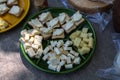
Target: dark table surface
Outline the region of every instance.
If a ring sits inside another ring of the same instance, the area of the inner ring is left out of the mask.
[[[114,44],[112,40],[112,36],[111,35],[114,30],[113,31],[113,26],[112,21],[108,24],[104,31],[102,32],[99,31],[99,27],[97,25],[93,24],[93,26],[95,30],[97,38],[97,44],[95,52],[93,57],[88,65],[82,69],[76,71],[68,74],[59,75],[46,73],[39,70],[35,68],[30,64],[26,60],[21,54],[20,51],[19,44],[20,30],[25,22],[29,17],[30,16],[37,12],[37,11],[34,6],[33,3],[34,0],[31,0],[31,6],[27,16],[26,15],[25,19],[14,28],[9,31],[8,31],[4,33],[0,34],[0,80],[107,80],[97,77],[96,72],[97,71],[100,69],[104,69],[109,67],[112,66],[113,61],[116,54],[116,50],[114,46]],[[48,1],[50,6],[53,6],[53,4],[54,3],[49,0]],[[58,3],[56,5],[57,6],[60,4]],[[54,5],[55,7],[55,3]],[[62,6],[61,4],[60,6]]]

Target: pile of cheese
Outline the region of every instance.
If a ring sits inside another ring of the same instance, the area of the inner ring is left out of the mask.
[[[44,37],[40,36],[40,32],[38,30],[34,29],[27,30],[25,29],[21,31],[21,36],[20,40],[22,43],[24,47],[25,51],[29,56],[29,57],[34,58],[40,58],[43,52],[42,44],[42,40],[43,38]]]
[[[93,47],[94,43],[94,40],[92,36],[93,34],[92,33],[88,33],[88,28],[84,28],[81,30],[79,30],[71,34],[70,37],[74,44],[78,49],[81,55],[83,55],[90,52],[90,51]]]
[[[58,38],[60,39],[65,37],[65,32],[68,34],[75,29],[76,29],[77,26],[81,24],[84,20],[84,18],[82,18],[82,13],[81,15],[79,11],[78,11],[71,16],[71,17],[66,13],[63,12],[58,15],[58,16],[53,18],[52,14],[49,12],[44,12],[39,15],[40,16],[34,19],[32,19],[27,23],[35,29],[39,30],[41,33],[44,39],[52,38],[53,39],[58,39]]]
[[[51,40],[50,45],[48,45],[43,51],[43,55],[45,55],[41,58],[45,61],[47,61],[48,67],[50,69],[55,71],[60,72],[61,68],[65,67],[63,68],[68,69],[73,68],[73,64],[80,64],[81,58],[79,57],[79,53],[78,53],[75,51],[74,51],[72,47],[73,43],[73,42],[68,40],[64,42],[63,40],[58,40],[60,41],[52,41]]]

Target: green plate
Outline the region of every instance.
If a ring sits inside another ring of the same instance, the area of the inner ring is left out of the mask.
[[[85,27],[89,28],[89,32],[92,32],[93,34],[94,41],[94,45],[93,49],[91,49],[90,53],[83,56],[80,56],[81,58],[82,59],[80,64],[78,65],[73,65],[73,68],[71,69],[66,69],[62,68],[60,72],[53,71],[49,69],[48,70],[48,65],[46,61],[44,61],[40,58],[41,59],[33,59],[29,57],[26,53],[22,44],[21,42],[20,44],[20,48],[24,57],[28,60],[27,61],[35,67],[43,71],[50,73],[55,73],[62,74],[72,72],[81,68],[85,66],[84,65],[88,63],[92,57],[94,53],[96,45],[96,37],[95,32],[90,22],[84,17],[83,17],[85,20],[85,22],[80,25],[79,26],[77,29],[77,30],[81,30],[84,26]],[[25,24],[22,29],[29,29],[32,27],[27,24],[28,21],[37,17],[39,17],[37,16],[43,12],[47,12],[47,11],[51,12],[52,16],[54,17],[58,16],[59,13],[64,12],[66,13],[70,16],[72,16],[76,11],[68,9],[62,8],[49,8],[42,10],[38,13],[29,18],[27,22]],[[69,34],[68,36],[67,34],[65,39],[68,39],[69,38]],[[46,42],[47,41],[43,41],[43,48],[44,46]]]

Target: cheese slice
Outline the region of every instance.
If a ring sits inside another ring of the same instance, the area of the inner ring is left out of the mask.
[[[42,23],[36,18],[37,19],[30,19],[32,20],[27,23],[32,26],[34,28],[39,28],[43,27]]]
[[[7,12],[9,9],[6,4],[7,3],[2,3],[4,4],[0,4],[0,15],[1,15]]]
[[[71,17],[72,19],[72,20],[76,22],[76,21],[80,21],[82,18],[82,13],[81,15],[79,11],[78,11]]]
[[[58,21],[59,23],[58,18],[55,18],[53,19],[49,22],[48,22],[47,26],[53,28],[54,28],[55,25],[59,24]]]
[[[66,23],[64,28],[66,31],[73,27],[74,26],[74,22],[72,21],[70,21]]]
[[[54,33],[53,31],[53,36],[57,36],[62,34],[63,32],[64,34],[64,30],[62,29],[55,29]]]

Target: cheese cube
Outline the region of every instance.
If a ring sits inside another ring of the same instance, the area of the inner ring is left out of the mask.
[[[27,30],[25,29],[21,31],[21,36],[25,36],[25,35],[27,32]]]
[[[91,48],[86,47],[82,47],[82,49],[77,49],[79,50],[81,55],[83,55],[87,53],[89,53],[90,49]]]
[[[86,33],[81,33],[80,37],[83,38],[87,38],[88,36],[88,34]]]
[[[48,68],[51,70],[52,70],[56,71],[57,67],[57,65],[53,65],[49,64]]]
[[[58,65],[60,62],[60,60],[56,58],[54,58],[48,61],[50,61],[50,64],[54,65]]]
[[[48,55],[45,55],[41,58],[45,61],[46,61],[48,57]]]
[[[68,64],[64,66],[66,67],[64,68],[68,69],[73,68],[73,64]]]
[[[72,47],[64,47],[64,50],[68,50],[66,51],[71,50],[72,50]]]
[[[80,45],[81,41],[81,39],[80,38],[76,38],[73,42],[74,42],[74,45],[78,47]]]
[[[88,46],[91,48],[93,48],[93,43],[94,41],[92,37],[90,37],[89,40]]]
[[[57,41],[50,41],[51,46],[54,47],[57,45]]]
[[[82,33],[87,33],[88,32],[88,28],[83,28],[82,31]]]
[[[39,47],[38,45],[34,44],[33,43],[31,47],[37,50]]]
[[[33,48],[29,48],[28,50],[27,48],[27,54],[32,58],[36,55],[35,50],[34,52]]]
[[[25,36],[24,40],[25,38],[25,41],[28,41],[30,37],[30,34],[26,33]]]
[[[93,33],[88,33],[88,37],[92,37]]]
[[[57,72],[60,72],[61,68],[61,66],[59,64],[57,67]]]
[[[27,42],[24,43],[24,44],[26,47],[26,49],[32,46],[31,45],[31,44]]]
[[[45,48],[43,52],[44,55],[48,53],[51,49],[51,47],[49,46]]]
[[[65,61],[63,60],[58,64],[61,66],[63,66],[65,63]]]
[[[71,63],[71,58],[69,57],[67,57],[66,62],[67,60],[67,64]]]
[[[60,56],[61,61],[62,60],[66,60],[67,58],[67,56],[63,54]]]
[[[33,36],[41,34],[39,33],[41,32],[35,29],[33,29],[31,33]]]
[[[81,57],[78,57],[74,59],[74,63],[76,64],[80,64],[81,59],[79,58]]]
[[[72,50],[71,49],[70,54],[72,54],[77,57],[78,55],[79,57],[79,53],[76,52]]]
[[[64,44],[63,40],[59,40],[57,44],[57,46],[58,48],[62,46],[63,44],[64,46]]]
[[[76,57],[71,54],[66,55],[68,56],[72,59],[74,59]]]
[[[55,46],[54,50],[57,55],[61,54],[61,51],[56,47]]]
[[[0,15],[1,15],[7,12],[9,9],[6,4],[7,3],[2,3],[4,4],[0,4]]]
[[[34,41],[34,37],[30,37],[29,41],[28,42],[32,44]]]
[[[65,46],[67,47],[72,45],[74,43],[71,41],[66,41],[64,45]]]

